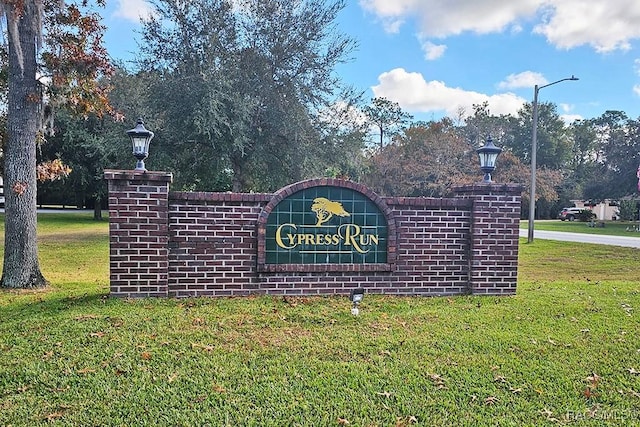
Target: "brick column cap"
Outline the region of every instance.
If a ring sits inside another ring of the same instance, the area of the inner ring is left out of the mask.
[[[141,181],[154,181],[171,183],[173,179],[173,174],[169,172],[157,171],[115,170],[105,169],[103,177],[107,180],[118,180]]]
[[[482,183],[478,183],[456,186],[452,187],[454,194],[475,194],[480,195],[497,193],[515,195],[519,194],[524,190],[524,185],[515,183]]]

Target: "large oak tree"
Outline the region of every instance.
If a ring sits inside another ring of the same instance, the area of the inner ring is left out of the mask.
[[[324,156],[311,156],[322,150],[319,117],[339,95],[341,85],[334,72],[335,65],[347,60],[355,44],[336,28],[336,18],[346,3],[340,0],[196,0],[188,2],[173,0],[155,0],[156,13],[144,24],[141,67],[158,78],[152,88],[150,98],[156,102],[155,129],[161,130],[165,137],[154,140],[157,153],[169,153],[171,162],[166,167],[174,172],[177,185],[201,190],[218,189],[216,183],[227,182],[233,191],[269,191],[304,177],[324,163]]]
[[[44,142],[52,111],[58,108],[67,108],[82,115],[109,111],[107,88],[98,86],[99,77],[109,73],[111,68],[101,41],[103,29],[98,14],[87,11],[88,1],[66,3],[58,0],[2,0],[0,6],[8,32],[8,82],[7,125],[3,144],[5,195],[5,239],[3,273],[0,286],[8,288],[44,287],[47,283],[41,272],[38,260],[36,227],[37,217],[36,194],[37,190],[36,145]],[[55,176],[56,171],[50,169],[51,164],[41,166],[41,176]],[[104,6],[104,0],[98,0],[98,4]]]

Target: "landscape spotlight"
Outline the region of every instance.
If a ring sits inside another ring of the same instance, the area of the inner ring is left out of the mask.
[[[133,155],[138,161],[135,170],[138,171],[146,171],[144,163],[144,159],[146,159],[149,153],[149,147],[151,139],[154,137],[154,133],[145,128],[142,118],[138,118],[136,127],[126,132],[131,139],[133,150]]]
[[[491,183],[491,174],[495,169],[496,160],[498,156],[501,152],[503,148],[497,147],[493,144],[491,136],[489,136],[485,144],[481,147],[476,150],[479,156],[481,170],[485,173],[483,183]]]
[[[364,289],[360,288],[356,289],[353,289],[350,294],[350,299],[353,305],[351,311],[352,315],[356,315],[355,316],[359,315],[359,311],[358,306],[359,304],[362,300],[364,296]]]

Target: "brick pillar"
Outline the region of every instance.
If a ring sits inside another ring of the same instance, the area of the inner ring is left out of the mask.
[[[104,177],[108,181],[109,201],[110,261],[110,295],[120,297],[156,297],[168,295],[168,199],[169,185],[172,180],[172,173],[105,170]]]
[[[518,251],[519,245],[519,229],[522,185],[516,184],[510,184],[480,183],[471,185],[456,187],[454,191],[457,197],[472,199],[473,203],[471,214],[470,271],[469,283],[472,294],[498,295],[515,294],[517,283]]]

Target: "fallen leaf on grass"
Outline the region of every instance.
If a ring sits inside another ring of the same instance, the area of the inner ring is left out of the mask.
[[[222,393],[226,393],[226,389],[221,385],[217,384],[214,384],[212,388],[215,392]]]
[[[195,343],[191,343],[191,347],[192,349],[199,348],[209,352],[214,350],[215,348],[215,347],[211,345],[207,345]]]
[[[386,397],[387,398],[391,397],[392,393],[391,393],[387,391],[382,391],[384,392],[378,392],[375,394]]]
[[[96,332],[90,333],[90,337],[95,337],[100,338],[105,336],[106,334],[105,332],[100,331]]]
[[[141,353],[141,358],[144,360],[150,360],[152,357],[151,353],[146,351]]]
[[[178,377],[178,374],[176,373],[174,373],[168,376],[168,382],[171,383]]]
[[[432,373],[428,373],[427,375],[429,378],[438,389],[447,389],[445,382],[445,379],[438,374]]]
[[[592,388],[588,387],[586,387],[583,392],[582,394],[588,399],[590,399],[596,397],[597,397],[597,393],[594,392]]]
[[[83,315],[80,315],[74,318],[74,320],[79,321],[91,320],[100,318],[99,317],[99,316],[92,314],[87,314]]]
[[[623,309],[628,316],[632,316],[633,308],[631,305],[622,303],[624,304],[621,304],[622,309]]]
[[[350,423],[347,419],[338,417],[337,422],[338,424],[343,425],[350,425]]]
[[[637,375],[640,374],[640,371],[637,371],[637,370],[633,368],[631,368],[627,369],[628,372],[633,375]]]
[[[552,412],[546,408],[539,412],[547,418],[547,421],[551,421],[556,422],[561,421],[556,418],[552,417],[553,413],[554,412]]]
[[[45,418],[46,420],[50,422],[55,420],[64,416],[64,414],[60,412],[55,412],[48,414]]]
[[[506,383],[507,381],[505,377],[501,375],[498,375],[494,377],[494,382]]]
[[[509,389],[513,394],[517,394],[522,392],[522,388],[516,388],[510,387]]]
[[[417,423],[417,418],[413,416],[408,416],[410,417],[397,417],[395,427],[405,427],[411,424]]]
[[[95,369],[87,368],[83,368],[85,369],[78,370],[77,373],[82,374],[95,373],[96,371]]]
[[[484,402],[486,406],[487,405],[491,405],[495,404],[500,400],[495,396],[490,396],[486,398]]]
[[[585,382],[586,380],[592,388],[595,388],[601,378],[600,376],[595,373],[593,373],[593,374],[585,378]]]

